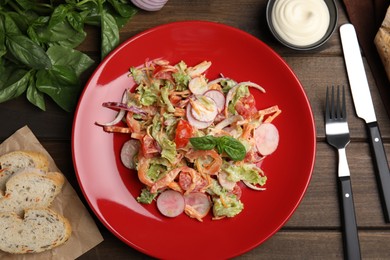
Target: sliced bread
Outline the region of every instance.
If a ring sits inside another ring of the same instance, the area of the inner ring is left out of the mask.
[[[0,198],[0,212],[14,212],[20,215],[23,214],[24,209],[33,208],[40,208],[49,207],[54,199],[60,192],[65,180],[64,176],[58,172],[51,172],[45,173],[44,171],[34,168],[26,168],[20,170],[12,175],[7,181],[6,186],[5,195]]]
[[[44,171],[48,171],[49,163],[48,158],[43,154],[38,152],[30,151],[23,151],[14,151],[0,156],[0,190],[4,192],[5,184],[10,176],[17,171],[21,169],[26,168],[32,167],[40,169]]]
[[[13,212],[4,213],[0,213],[0,229],[2,233],[0,237],[0,250],[11,253],[17,254],[41,252],[59,246],[68,240],[71,234],[71,227],[67,219],[50,209],[45,208],[43,209],[29,209],[25,211],[24,219]]]

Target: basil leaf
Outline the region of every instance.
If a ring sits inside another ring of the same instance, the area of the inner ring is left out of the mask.
[[[33,8],[36,3],[34,2],[36,1],[26,0],[16,0],[16,1],[24,10],[28,10]]]
[[[26,93],[27,99],[33,104],[39,108],[44,111],[46,111],[45,101],[44,98],[44,94],[36,88],[35,83],[35,79],[34,77],[30,77],[30,79]]]
[[[54,9],[54,10],[50,18],[48,26],[49,29],[53,28],[56,25],[64,21],[68,13],[68,6],[63,4],[59,5]]]
[[[122,2],[118,0],[108,0],[108,1],[119,15],[123,17],[129,18],[135,15],[137,11],[137,9],[131,5],[130,5],[126,2]]]
[[[189,139],[191,144],[195,149],[202,150],[210,150],[214,148],[217,144],[217,140],[214,136],[208,135],[201,137],[194,137]]]
[[[71,26],[67,20],[63,20],[49,28],[48,26],[37,26],[35,30],[40,42],[50,44],[55,44],[64,46],[72,48],[76,47],[84,41],[86,37],[86,32],[82,31],[82,32],[77,31]]]
[[[81,52],[74,49],[62,46],[54,45],[49,48],[46,53],[47,53],[53,65],[57,65],[70,66],[75,72],[78,77],[87,69],[91,66],[94,62],[89,56]]]
[[[80,90],[79,84],[77,76],[73,70],[69,67],[64,66],[54,65],[51,70],[39,70],[36,75],[36,85],[37,89],[46,94],[50,96],[60,107],[66,111],[70,112],[75,108]]]
[[[119,29],[114,18],[111,14],[104,10],[103,10],[101,14],[101,35],[102,39],[101,48],[101,57],[102,59],[114,49],[119,43]]]
[[[17,24],[9,14],[8,13],[4,15],[4,25],[6,34],[21,34],[21,32]]]
[[[23,35],[19,34],[18,35],[14,34],[6,34],[6,45],[11,54],[18,60],[22,63],[31,68],[38,69],[50,69],[52,65],[49,58],[45,52],[42,47],[37,44],[29,38]]]
[[[74,29],[79,32],[83,32],[84,24],[84,19],[80,13],[74,11],[69,13],[68,13],[66,17],[68,22],[73,28]]]
[[[244,159],[246,155],[246,149],[244,145],[241,142],[234,138],[229,136],[222,136],[224,137],[220,137],[219,142],[223,144],[223,148],[226,153],[231,159],[236,161],[240,161]]]
[[[0,16],[0,58],[7,52],[5,44],[5,32],[4,21],[3,16]]]
[[[30,76],[30,72],[21,69],[17,69],[7,68],[3,70],[2,71],[2,80],[0,83],[0,103],[4,102],[11,99],[15,98],[21,95],[27,88],[28,83]]]

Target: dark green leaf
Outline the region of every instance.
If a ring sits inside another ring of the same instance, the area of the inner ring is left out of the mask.
[[[119,43],[119,29],[113,16],[104,10],[103,9],[101,16],[101,33],[102,37],[101,56],[102,59],[116,47]]]
[[[192,146],[196,149],[201,150],[210,150],[214,148],[217,144],[217,140],[214,136],[208,135],[201,137],[196,137],[190,138],[190,142]]]
[[[123,17],[130,18],[136,14],[137,12],[137,10],[134,6],[129,4],[130,3],[125,3],[118,0],[108,0],[108,1],[119,15]]]
[[[224,151],[232,160],[243,160],[246,155],[246,150],[243,144],[235,138],[228,136],[215,137],[210,135],[205,135],[207,136],[190,138],[190,142],[192,146],[196,149],[201,150],[210,150],[216,148],[221,155]]]
[[[239,161],[244,159],[246,155],[246,151],[245,147],[241,142],[234,138],[229,136],[224,136],[220,137],[219,142],[223,143],[223,148],[226,153],[232,160]]]
[[[4,16],[4,24],[6,35],[9,34],[20,34],[22,33],[17,24],[10,15],[6,14]]]
[[[35,79],[34,77],[30,77],[26,95],[28,100],[33,104],[42,110],[45,111],[46,109],[44,97],[44,94],[37,89],[35,85]]]
[[[76,6],[77,9],[82,12],[85,11],[96,14],[99,13],[99,7],[97,1],[82,1],[77,3]]]
[[[46,26],[49,20],[49,17],[45,16],[44,17],[40,17],[35,20],[34,21],[29,27],[27,30],[27,36],[29,36],[31,40],[38,44],[41,44],[41,41],[36,31],[37,27],[38,29],[41,27]]]
[[[0,59],[6,53],[5,38],[5,32],[4,21],[4,17],[0,15]]]
[[[12,34],[6,34],[6,43],[7,49],[11,52],[14,57],[22,63],[31,68],[38,69],[47,69],[52,67],[51,63],[49,58],[41,46],[40,46],[29,38],[23,35],[19,34],[20,35]]]
[[[71,12],[67,14],[66,18],[69,23],[73,28],[74,29],[79,32],[82,32],[84,27],[84,19],[80,13],[76,12]]]
[[[27,88],[28,83],[30,76],[30,72],[24,70],[18,69],[12,70],[14,69],[8,69],[8,68],[3,71],[2,76],[2,82],[0,82],[0,103],[4,102],[11,99],[15,98],[21,95]]]
[[[47,53],[53,65],[57,65],[70,66],[75,72],[78,77],[88,68],[95,62],[85,54],[79,51],[69,48],[62,46],[55,45],[50,47],[47,51]]]
[[[80,32],[74,30],[67,20],[58,23],[51,28],[45,26],[37,27],[35,30],[40,42],[48,44],[57,44],[65,46],[72,48],[76,47],[82,43],[85,40],[86,34],[84,31]]]
[[[38,90],[50,96],[60,107],[66,111],[70,112],[75,108],[80,92],[80,87],[77,76],[73,70],[69,67],[56,65],[50,70],[39,70],[36,75],[36,86]]]
[[[48,28],[50,29],[54,27],[56,25],[63,22],[65,19],[67,15],[69,10],[69,7],[70,6],[61,4],[62,5],[58,5],[54,10],[50,18]]]
[[[36,1],[26,0],[15,0],[15,2],[16,2],[25,10],[29,10],[33,8],[34,6],[35,4],[36,6]]]

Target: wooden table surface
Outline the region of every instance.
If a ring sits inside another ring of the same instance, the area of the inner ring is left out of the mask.
[[[266,0],[243,0],[239,1],[227,0],[170,0],[161,11],[155,12],[139,11],[120,32],[121,42],[151,27],[175,21],[190,20],[204,20],[222,23],[238,28],[255,36],[273,48],[289,65],[302,83],[312,107],[317,131],[317,142],[316,161],[311,182],[301,204],[286,225],[266,242],[236,259],[343,259],[343,249],[336,175],[337,163],[336,151],[325,142],[323,118],[326,86],[332,84],[349,86],[342,54],[338,29],[326,44],[319,49],[303,53],[287,49],[276,42],[267,28],[265,16]],[[385,223],[381,208],[370,149],[363,121],[356,117],[349,88],[346,88],[351,142],[347,149],[347,155],[350,165],[361,251],[363,259],[390,259],[390,224]],[[0,141],[4,140],[24,125],[28,125],[54,159],[58,166],[82,197],[75,175],[71,154],[71,137],[73,114],[64,112],[48,100],[46,113],[30,105],[24,96],[14,100],[0,104]],[[95,218],[98,226],[104,238],[103,242],[78,259],[145,259],[149,257],[124,244],[112,234]],[[390,158],[390,121],[377,89],[371,72],[365,63],[369,83],[379,125],[385,144],[386,155]],[[91,29],[86,40],[78,49],[98,60],[98,32]],[[339,25],[349,22],[342,2],[337,0],[339,11]],[[88,79],[94,68],[84,74],[84,82]]]

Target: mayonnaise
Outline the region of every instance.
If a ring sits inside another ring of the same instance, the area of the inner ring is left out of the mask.
[[[272,14],[272,22],[275,30],[282,39],[291,44],[297,46],[308,46],[320,40],[325,34],[329,26],[330,20],[330,16],[328,8],[326,4],[323,0],[276,0],[273,7]]]

